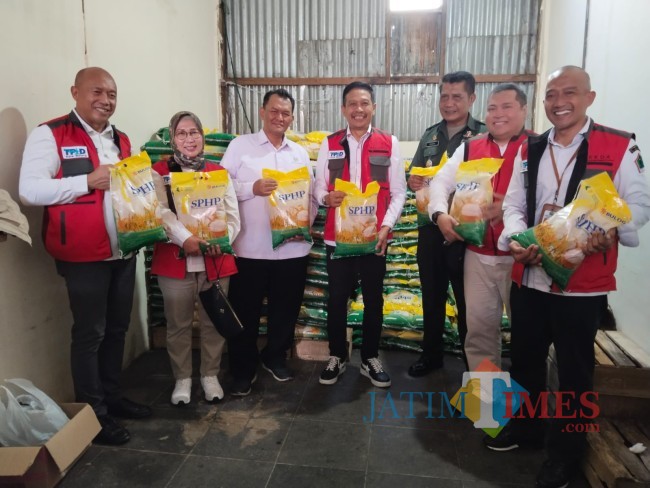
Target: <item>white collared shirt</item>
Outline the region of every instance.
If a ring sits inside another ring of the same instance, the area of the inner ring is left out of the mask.
[[[401,216],[402,209],[406,199],[406,183],[404,165],[401,159],[398,140],[395,136],[391,136],[392,144],[389,175],[390,202],[383,220],[380,226],[387,226],[392,229]],[[370,134],[372,127],[370,127],[358,142],[347,127],[346,136],[349,145],[350,155],[349,167],[350,179],[358,188],[362,189],[361,176],[361,158],[363,147]],[[328,164],[329,156],[329,147],[327,138],[325,138],[321,145],[316,166],[315,198],[319,202],[323,202],[324,197],[328,194],[329,178]],[[326,244],[334,246],[335,242],[326,240]]]
[[[256,133],[238,136],[229,145],[220,164],[227,169],[233,181],[239,203],[239,210],[241,221],[241,230],[233,245],[236,255],[244,258],[276,260],[303,257],[309,253],[312,244],[301,241],[288,241],[273,251],[271,227],[269,217],[269,198],[253,195],[253,184],[262,177],[262,168],[271,169],[284,172],[292,171],[301,167],[307,167],[312,175],[309,157],[305,149],[285,137],[280,147],[276,149],[262,130]],[[311,204],[310,215],[312,223],[319,206],[311,194]],[[313,180],[309,190],[313,189]]]
[[[61,164],[57,147],[52,131],[46,124],[37,127],[30,133],[25,146],[20,174],[19,191],[20,198],[23,204],[35,206],[45,206],[71,203],[81,196],[88,194],[87,174],[57,179],[56,176],[59,171]],[[108,122],[105,129],[100,133],[96,131],[80,117],[76,110],[72,110],[93,142],[98,155],[100,164],[113,164],[120,161],[120,152],[113,139],[114,135],[112,126]],[[104,218],[111,245],[112,255],[111,259],[119,258],[117,239],[117,232],[114,219],[111,195],[109,191],[105,191],[103,203]]]

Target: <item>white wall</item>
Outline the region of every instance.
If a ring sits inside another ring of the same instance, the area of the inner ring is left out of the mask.
[[[118,106],[112,122],[129,135],[135,148],[142,144],[178,110],[185,109],[196,112],[206,127],[219,128],[221,111],[218,84],[220,50],[217,45],[218,0],[114,0],[107,2],[100,0],[1,0],[0,5],[0,153],[0,188],[6,189],[17,200],[18,177],[22,153],[27,135],[37,124],[68,112],[74,105],[69,90],[77,70],[89,66],[101,66],[110,71],[118,84]],[[52,259],[46,254],[40,241],[42,209],[22,208],[30,223],[33,247],[11,237],[0,245],[0,378],[27,377],[58,400],[69,400],[73,397],[69,369],[69,343],[71,320],[64,283],[56,274]],[[132,324],[126,351],[127,363],[146,348],[146,298],[144,290],[144,274],[140,263]]]
[[[590,73],[593,88],[598,95],[588,113],[601,124],[636,133],[639,145],[647,160],[650,160],[650,128],[647,122],[647,114],[650,109],[650,93],[646,84],[650,76],[650,68],[645,61],[650,40],[650,31],[645,20],[650,17],[650,3],[646,0],[590,0],[589,5],[586,44],[584,27],[587,10],[587,0],[543,0],[542,31],[539,68],[541,80],[538,84],[536,130],[543,131],[549,127],[541,103],[547,75],[558,67],[568,64],[582,66],[583,51],[586,47],[585,69]],[[610,299],[619,327],[645,350],[650,352],[650,329],[647,318],[650,313],[650,301],[647,296],[650,285],[650,224],[640,231],[641,245],[637,248],[620,248],[619,266],[617,276],[618,291],[611,294]]]

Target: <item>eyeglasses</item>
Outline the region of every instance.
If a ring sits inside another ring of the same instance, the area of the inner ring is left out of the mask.
[[[202,136],[202,133],[198,130],[190,130],[189,132],[182,130],[175,132],[174,137],[181,141],[184,141],[188,136],[192,138],[192,139],[196,139]]]

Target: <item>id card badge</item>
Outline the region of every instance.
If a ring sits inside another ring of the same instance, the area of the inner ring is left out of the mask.
[[[548,204],[547,202],[542,208],[541,222],[544,222],[562,208],[562,207],[552,204]]]

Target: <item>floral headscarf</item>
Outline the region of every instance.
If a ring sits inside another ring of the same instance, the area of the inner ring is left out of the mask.
[[[202,144],[204,144],[203,129],[201,121],[194,113],[187,111],[181,111],[172,116],[169,125],[169,131],[170,143],[174,153],[173,159],[182,167],[191,169],[195,171],[200,170],[205,166],[205,159],[203,156],[203,148],[196,157],[191,158],[182,154],[175,144],[174,140],[176,128],[183,117],[189,117],[196,125],[202,136]]]

